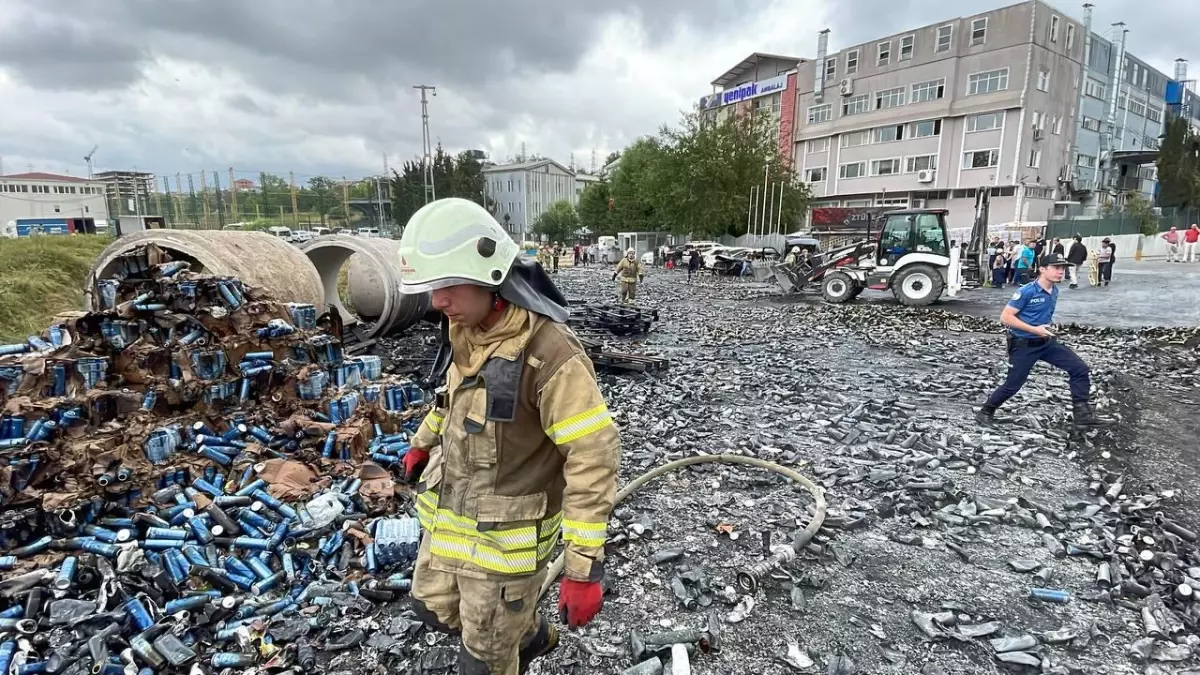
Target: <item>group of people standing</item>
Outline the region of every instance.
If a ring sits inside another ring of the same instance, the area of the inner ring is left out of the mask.
[[[1200,226],[1194,223],[1186,231],[1180,232],[1174,226],[1161,236],[1168,243],[1167,262],[1197,262],[1197,249],[1200,244]]]
[[[1088,261],[1089,251],[1079,235],[1066,242],[1056,237],[1047,244],[1044,238],[1005,242],[994,236],[988,246],[988,266],[992,273],[990,286],[1001,289],[1007,285],[1022,286],[1038,276],[1040,259],[1047,254],[1059,256],[1067,263],[1064,276],[1071,288],[1078,288],[1080,267]],[[1098,285],[1108,286],[1111,280],[1112,268],[1116,258],[1116,247],[1110,238],[1105,237],[1095,253],[1098,271]]]

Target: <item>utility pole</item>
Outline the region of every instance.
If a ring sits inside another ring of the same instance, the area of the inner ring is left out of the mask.
[[[156,188],[154,197],[156,209],[156,215],[161,216],[163,215],[162,204],[162,194]],[[164,176],[164,186],[169,197],[169,180]]]
[[[207,197],[207,184],[206,173],[203,169],[200,173],[200,178],[201,198],[203,221],[203,228],[207,229],[209,227],[210,217],[210,212]]]
[[[384,223],[383,212],[384,207],[383,202],[381,186],[381,181],[378,176],[375,181],[376,185],[377,199],[377,209],[378,213],[377,220],[377,225],[382,232]]]
[[[432,96],[436,96],[436,87],[422,84],[412,87],[421,91],[423,147],[423,158],[424,188],[425,204],[436,199],[433,169],[433,154],[431,138],[429,127],[429,118],[427,92],[431,92]]]
[[[348,194],[348,184],[345,176],[343,176],[342,181],[343,215],[343,220],[346,227],[349,228],[349,217]]]
[[[228,170],[230,190],[230,195],[231,209],[230,214],[232,222],[237,222],[241,219],[238,214],[237,193],[237,189],[234,175],[233,168],[229,166]]]
[[[298,215],[298,210],[297,193],[295,184],[294,173],[289,171],[289,177],[291,197],[291,203],[293,211],[293,218],[295,226],[298,228],[299,224]]]
[[[226,223],[225,218],[225,212],[223,206],[223,199],[218,172],[214,170],[213,175],[218,224],[219,228],[223,229]]]
[[[183,219],[182,214],[182,190],[180,173],[177,173],[175,177],[176,190],[175,197],[172,201],[174,208],[177,223],[182,223]]]

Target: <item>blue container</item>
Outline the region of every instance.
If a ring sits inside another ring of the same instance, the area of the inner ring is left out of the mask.
[[[193,351],[190,355],[190,361],[192,369],[199,378],[205,380],[216,379],[224,375],[228,364],[225,352],[219,349]]]
[[[374,538],[375,542],[375,556],[380,566],[384,568],[407,564],[415,560],[420,542],[420,524],[417,518],[404,517],[381,519],[376,522]]]
[[[293,323],[300,330],[311,330],[316,328],[317,313],[314,305],[299,303],[288,303],[287,307]]]
[[[1068,603],[1071,598],[1070,594],[1066,591],[1053,589],[1035,588],[1030,588],[1030,597],[1047,602],[1060,603]]]
[[[92,389],[105,380],[107,373],[108,363],[108,359],[103,357],[81,357],[76,360],[76,368],[79,374],[83,377],[85,389]]]
[[[371,355],[353,357],[352,360],[357,363],[364,380],[374,381],[382,378],[382,360],[379,356]]]
[[[146,607],[138,597],[133,597],[125,601],[122,606],[127,614],[130,616],[139,631],[145,631],[156,623]]]
[[[73,583],[78,566],[78,559],[72,555],[63,559],[53,583],[55,589],[64,591],[70,588]]]
[[[329,376],[325,371],[319,370],[311,372],[307,379],[297,381],[297,390],[299,397],[303,400],[320,400],[324,391],[329,385]]]

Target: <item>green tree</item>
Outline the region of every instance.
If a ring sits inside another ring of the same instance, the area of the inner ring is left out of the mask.
[[[447,153],[440,145],[436,149],[432,160],[434,188],[437,198],[458,197],[483,204],[485,199],[485,179],[483,175],[481,162],[466,151],[453,155]],[[415,211],[425,204],[425,175],[423,162],[419,159],[404,162],[401,170],[394,170],[391,182],[391,196],[395,221],[403,226]]]
[[[1200,143],[1186,119],[1176,116],[1168,123],[1163,141],[1160,147],[1157,162],[1157,170],[1159,185],[1158,199],[1160,206],[1182,208],[1200,204]]]
[[[1123,210],[1123,216],[1138,223],[1141,233],[1147,236],[1155,236],[1159,230],[1159,218],[1154,214],[1152,204],[1139,192],[1131,192],[1126,194]]]
[[[806,208],[809,194],[806,185],[796,181],[791,169],[778,152],[777,127],[767,116],[731,117],[719,122],[702,122],[695,114],[688,114],[677,128],[664,128],[660,134],[665,148],[659,168],[651,173],[646,190],[660,224],[671,231],[714,238],[726,235],[741,236],[747,232],[747,220],[752,208],[751,195],[753,187],[772,191],[774,217],[787,228],[800,221]]]
[[[616,223],[610,203],[610,184],[606,181],[600,181],[587,184],[580,195],[577,209],[580,227],[588,231],[594,236],[615,235],[617,231]]]
[[[327,177],[317,176],[309,179],[303,202],[300,206],[305,210],[317,213],[321,218],[322,227],[326,224],[327,218],[331,215],[334,208],[341,210],[341,193],[340,182]]]
[[[623,152],[621,163],[610,180],[610,194],[613,210],[611,228],[620,231],[655,231],[660,229],[649,187],[660,184],[654,178],[655,173],[663,166],[665,150],[657,138],[644,138],[636,141]]]
[[[562,243],[574,240],[580,227],[580,221],[575,209],[569,201],[561,200],[550,204],[544,213],[539,216],[535,222],[533,228],[534,233],[542,236],[551,242]]]

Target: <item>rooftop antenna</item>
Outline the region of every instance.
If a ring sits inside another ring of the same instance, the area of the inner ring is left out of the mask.
[[[84,159],[87,165],[88,175],[89,180],[93,178],[93,159],[94,155],[98,149],[98,145],[94,145],[90,152],[85,155]]]

